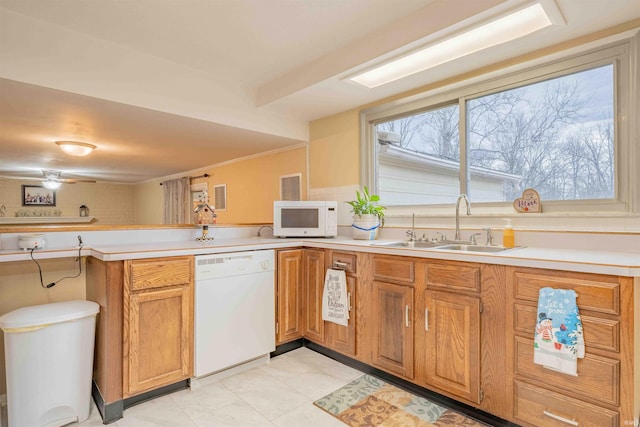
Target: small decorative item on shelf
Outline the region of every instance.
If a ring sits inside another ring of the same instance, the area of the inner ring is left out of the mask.
[[[211,224],[215,224],[217,215],[215,213],[213,208],[209,206],[207,202],[208,196],[204,190],[204,194],[202,199],[198,205],[194,210],[194,223],[202,226],[203,230],[201,236],[196,238],[197,241],[202,242],[209,242],[214,240],[214,238],[208,236],[208,226]]]
[[[79,209],[79,216],[82,217],[88,217],[89,215],[89,209],[87,206],[83,205],[81,205]]]
[[[541,213],[542,209],[541,202],[539,194],[536,190],[530,188],[524,190],[521,198],[514,199],[513,205],[516,211],[522,213]]]
[[[374,194],[370,194],[368,188],[365,186],[362,193],[356,190],[356,200],[346,202],[351,206],[354,214],[352,227],[353,231],[353,238],[359,240],[374,240],[378,238],[379,228],[384,224],[384,206],[378,204],[380,197]]]

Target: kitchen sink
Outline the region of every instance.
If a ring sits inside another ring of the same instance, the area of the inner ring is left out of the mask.
[[[478,245],[456,244],[450,244],[448,245],[442,245],[437,247],[437,249],[452,250],[470,252],[475,252],[494,253],[503,252],[508,250],[517,249],[515,248],[509,248],[497,246],[482,246]]]
[[[498,253],[520,248],[519,247],[509,248],[498,246],[488,246],[459,243],[435,242],[422,242],[400,241],[395,242],[377,243],[372,244],[372,246],[376,246],[394,248],[413,248],[434,249],[451,250],[465,252],[492,253]]]
[[[400,242],[380,243],[374,245],[377,246],[391,247],[404,248],[433,248],[443,245],[439,242],[422,242],[402,241],[398,241]]]

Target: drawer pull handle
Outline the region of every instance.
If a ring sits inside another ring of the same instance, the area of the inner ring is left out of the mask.
[[[333,266],[334,269],[338,269],[345,270],[348,268],[349,264],[344,262],[336,261],[334,261]]]
[[[348,311],[350,312],[352,310],[351,297],[351,292],[348,292]]]
[[[427,308],[425,308],[425,331],[429,331],[429,317],[428,319],[429,309]]]
[[[560,416],[546,410],[545,411],[544,409],[543,414],[558,421],[563,422],[570,425],[577,426],[579,425],[577,421]]]
[[[405,308],[405,326],[408,327],[409,327],[409,305],[406,305]]]

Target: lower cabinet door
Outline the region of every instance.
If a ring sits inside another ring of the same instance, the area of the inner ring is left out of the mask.
[[[292,250],[284,250],[278,251],[277,260],[277,304],[276,345],[280,344],[301,338],[304,330],[302,313],[303,291],[302,285],[303,259],[303,249],[294,249]]]
[[[128,314],[125,318],[124,330],[127,335],[125,339],[123,375],[124,397],[130,396],[189,378],[192,372],[193,324],[191,305],[191,287],[169,288],[130,294],[127,308],[127,300],[124,308]]]
[[[327,346],[344,354],[356,356],[356,312],[355,308],[356,296],[356,285],[357,279],[347,274],[346,279],[347,283],[348,305],[349,315],[348,326],[345,326],[329,322],[326,322],[327,337]]]
[[[425,341],[424,349],[426,353],[424,358],[425,362],[426,384],[437,387],[450,393],[476,403],[480,403],[480,301],[478,297],[464,296],[452,293],[432,291],[426,290],[425,295],[425,323],[422,337]]]
[[[312,341],[320,344],[324,343],[325,337],[325,323],[322,317],[322,303],[325,275],[325,258],[323,250],[305,249],[303,253],[303,279],[304,301],[303,310],[304,324],[304,336]]]
[[[373,342],[373,364],[411,380],[414,374],[413,343],[413,292],[413,288],[406,286],[374,281],[373,286],[373,300],[372,313],[374,335]]]

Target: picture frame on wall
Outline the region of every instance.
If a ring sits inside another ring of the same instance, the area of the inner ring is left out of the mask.
[[[35,185],[22,185],[22,206],[56,206],[56,194],[55,190],[44,188],[46,187]]]

